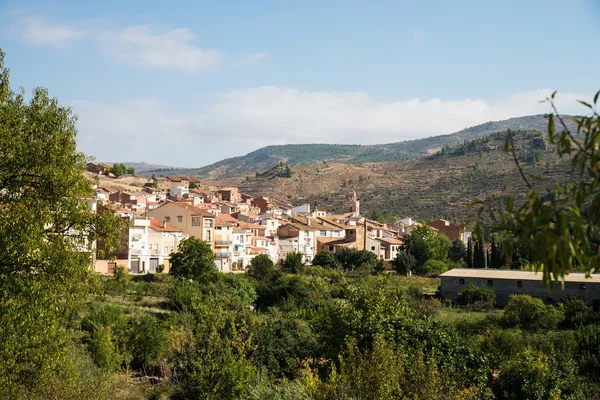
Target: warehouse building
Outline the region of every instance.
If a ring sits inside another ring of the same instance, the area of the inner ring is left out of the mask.
[[[456,301],[459,293],[472,283],[476,285],[491,287],[496,293],[496,303],[501,306],[507,304],[509,296],[513,294],[525,294],[542,299],[546,302],[555,302],[569,298],[577,297],[591,304],[596,300],[600,301],[600,274],[594,274],[589,278],[583,273],[571,273],[565,277],[564,286],[559,282],[554,282],[553,289],[549,292],[544,285],[542,272],[509,270],[479,269],[464,268],[462,269],[453,269],[441,275],[441,285],[440,292],[442,297]]]

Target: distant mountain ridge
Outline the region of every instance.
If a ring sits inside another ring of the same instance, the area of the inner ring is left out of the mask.
[[[500,121],[492,121],[461,130],[455,133],[393,143],[370,145],[322,144],[295,144],[267,146],[242,156],[225,159],[216,163],[201,168],[183,169],[177,169],[172,173],[180,173],[205,177],[231,176],[252,173],[266,170],[281,162],[291,165],[305,165],[320,162],[337,162],[355,164],[375,162],[403,161],[417,158],[435,153],[443,147],[456,145],[468,140],[480,138],[492,133],[508,130],[530,130],[547,131],[547,120],[541,115],[518,117]],[[148,170],[146,173],[159,171]]]

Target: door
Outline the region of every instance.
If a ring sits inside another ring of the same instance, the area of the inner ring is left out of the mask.
[[[157,258],[152,258],[150,259],[149,272],[151,273],[155,273],[157,272],[157,268],[159,264],[159,259]]]
[[[131,262],[131,271],[134,275],[135,274],[139,273],[139,259],[132,259]]]

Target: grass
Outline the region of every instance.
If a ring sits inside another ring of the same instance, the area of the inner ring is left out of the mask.
[[[394,279],[398,282],[400,286],[405,287],[409,287],[411,286],[420,288],[424,293],[429,294],[434,294],[437,290],[440,285],[440,278],[432,278],[417,276],[396,276],[392,279]]]
[[[457,322],[464,321],[472,323],[476,323],[481,321],[489,315],[497,315],[502,313],[502,310],[494,310],[486,312],[475,311],[471,311],[464,309],[456,307],[442,307],[438,315],[438,321],[451,324],[456,324]]]

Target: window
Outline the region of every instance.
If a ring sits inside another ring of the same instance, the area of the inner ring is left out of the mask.
[[[168,216],[164,218],[164,221],[167,223],[171,222],[170,221],[170,216],[169,218]]]
[[[320,230],[319,233],[320,236],[326,236],[327,233],[326,230]]]
[[[172,246],[170,246],[170,252],[173,252],[174,251],[174,247]]]
[[[213,220],[210,218],[205,218],[204,221],[204,227],[212,227],[213,225]]]
[[[329,247],[329,251],[334,251],[334,246],[330,245]]]
[[[488,279],[487,281],[487,285],[489,286],[493,286],[493,281],[492,279]]]
[[[464,285],[465,283],[465,279],[463,278],[459,278],[459,284]]]
[[[192,217],[192,226],[197,227],[201,226],[201,217]]]
[[[183,216],[179,216],[177,217],[178,223],[182,223],[183,221]]]
[[[165,246],[164,249],[165,254],[168,254],[169,252],[169,247],[167,246]]]
[[[339,237],[339,231],[333,231],[332,234],[333,237]]]
[[[371,248],[372,251],[375,251],[376,249],[375,245],[374,247],[373,245]]]
[[[516,284],[517,284],[517,288],[523,288],[523,282],[519,280]]]
[[[583,284],[580,284],[580,290],[585,290],[587,289],[587,285],[585,283],[581,283]]]

